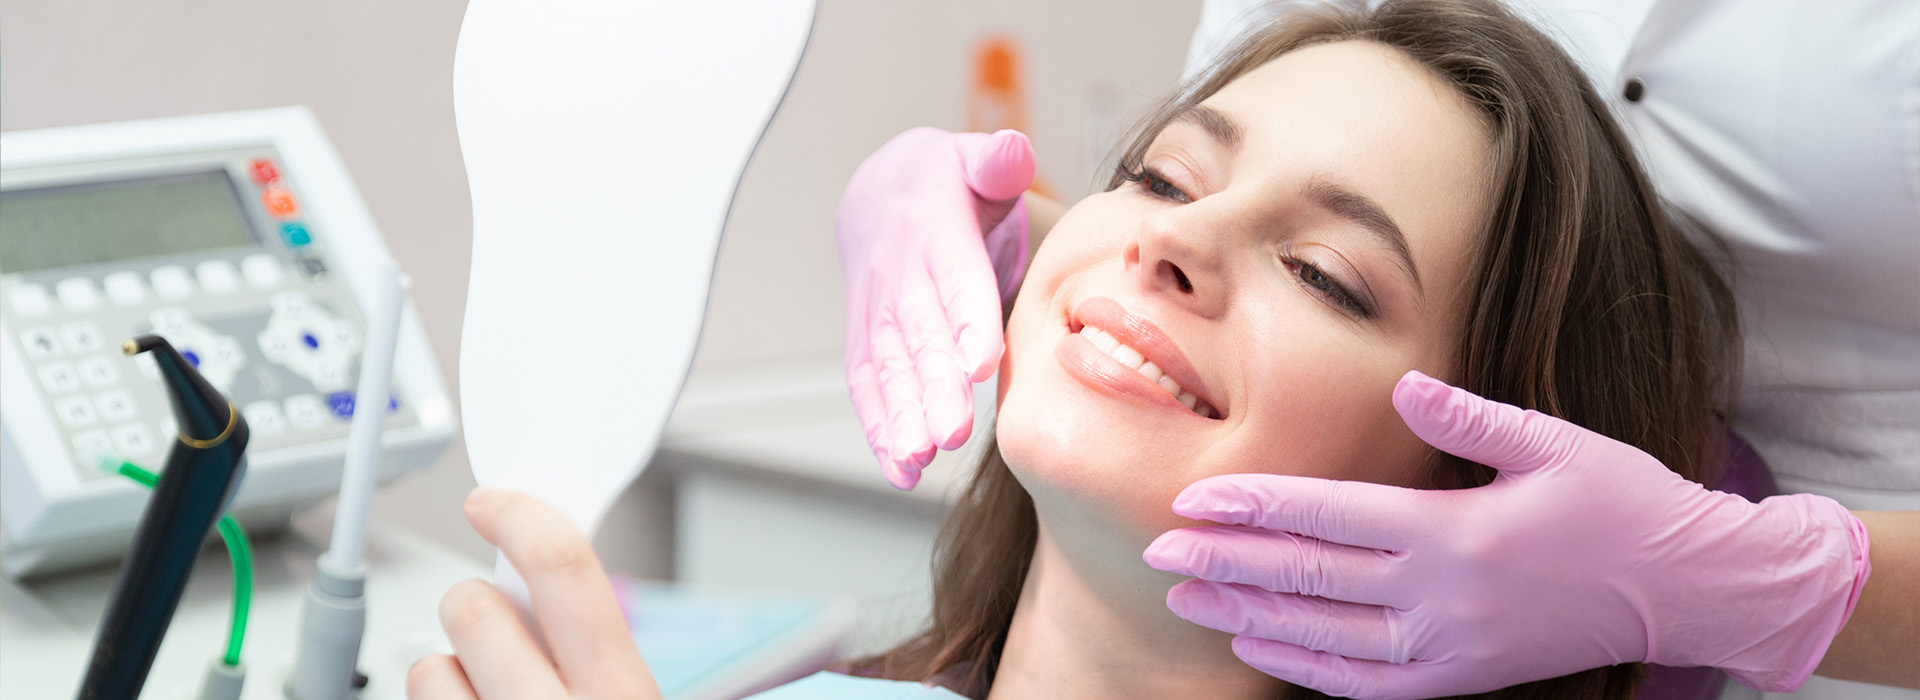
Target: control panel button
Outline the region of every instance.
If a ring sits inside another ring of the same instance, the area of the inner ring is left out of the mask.
[[[164,334],[177,332],[183,329],[190,323],[191,319],[187,312],[177,307],[168,307],[153,310],[148,317],[152,326],[152,332],[156,334]]]
[[[241,409],[250,431],[255,435],[266,436],[276,435],[285,432],[287,428],[287,422],[280,409],[279,405],[271,401],[260,401],[247,404]]]
[[[154,270],[151,274],[151,280],[155,291],[162,299],[180,299],[190,296],[193,291],[193,284],[185,268],[178,266],[163,266]]]
[[[137,405],[132,395],[123,389],[97,394],[95,401],[104,420],[114,422],[132,419],[137,413]]]
[[[267,330],[258,334],[257,343],[267,361],[280,362],[284,360],[292,349],[292,342],[283,334]]]
[[[231,261],[221,259],[202,262],[195,269],[200,284],[209,294],[225,294],[233,291],[239,286],[239,273]]]
[[[75,452],[76,461],[83,466],[91,468],[105,468],[107,460],[115,458],[115,447],[108,433],[104,430],[95,429],[75,433],[72,442]]]
[[[133,362],[139,370],[141,374],[150,380],[159,381],[160,376],[156,361],[150,353],[141,353],[132,357]]]
[[[277,185],[268,185],[262,189],[262,200],[268,212],[277,219],[289,219],[298,213],[298,206],[292,193],[287,188]]]
[[[61,336],[65,343],[68,351],[75,354],[88,353],[98,351],[102,346],[102,340],[99,328],[96,324],[83,322],[68,324],[62,327]]]
[[[343,363],[339,362],[320,362],[314,368],[310,378],[316,389],[324,391],[334,391],[344,389],[350,386],[350,378]]]
[[[55,404],[55,412],[63,423],[70,427],[88,426],[97,423],[99,419],[99,414],[93,403],[87,396],[77,396],[59,400]]]
[[[78,390],[82,384],[81,378],[74,366],[66,363],[56,363],[43,366],[39,370],[39,375],[43,385],[47,388],[50,393],[64,393]]]
[[[54,329],[47,327],[26,329],[21,335],[21,342],[26,353],[29,358],[38,360],[57,356],[61,354],[62,347]]]
[[[94,357],[81,362],[78,367],[78,372],[82,381],[88,386],[97,388],[111,386],[117,383],[119,379],[119,370],[110,357]]]
[[[275,166],[271,160],[264,158],[256,158],[249,163],[249,174],[252,181],[261,184],[273,183],[279,179],[279,175]]]
[[[35,317],[44,315],[50,310],[51,300],[47,290],[43,285],[35,284],[22,284],[14,287],[8,292],[8,296],[15,311],[25,317]]]
[[[158,445],[150,428],[142,424],[129,424],[114,429],[112,434],[115,445],[124,457],[133,458],[148,456],[154,453]]]
[[[108,297],[118,305],[127,306],[135,305],[145,302],[147,295],[146,285],[138,274],[130,271],[122,271],[109,274],[102,281]]]
[[[75,277],[62,280],[55,285],[56,294],[64,305],[69,309],[77,311],[87,311],[96,308],[99,303],[99,291],[91,279]]]
[[[240,267],[243,275],[254,288],[268,289],[280,286],[283,280],[283,269],[281,263],[271,255],[263,253],[250,256],[242,260]]]
[[[295,291],[276,294],[269,299],[270,305],[277,316],[282,316],[289,320],[298,320],[306,317],[312,307],[310,298],[303,293]]]
[[[330,411],[327,405],[318,396],[311,394],[300,394],[288,398],[284,403],[286,416],[293,427],[300,430],[309,430],[323,427],[327,422]]]
[[[302,223],[296,222],[284,222],[281,226],[281,235],[287,246],[296,248],[309,245],[312,241],[310,233]]]
[[[358,349],[360,340],[356,327],[348,320],[336,320],[328,326],[325,339],[339,351],[351,352]]]
[[[343,391],[329,394],[327,400],[332,415],[339,420],[349,420],[353,414],[355,401],[352,393]]]
[[[324,279],[328,272],[327,264],[317,256],[305,254],[296,254],[295,264],[306,278],[312,280]]]

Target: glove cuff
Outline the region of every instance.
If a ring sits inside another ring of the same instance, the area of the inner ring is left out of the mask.
[[[984,242],[994,270],[1003,306],[1011,302],[1023,278],[1028,259],[1029,227],[1027,206],[1024,193],[1002,221],[985,235]]]
[[[1841,504],[1829,498],[1809,494],[1769,497],[1760,505],[1790,511],[1783,515],[1803,521],[1806,534],[1818,540],[1818,546],[1801,548],[1797,561],[1779,562],[1778,573],[1783,590],[1765,598],[1775,599],[1797,615],[1767,640],[1760,640],[1718,666],[1744,685],[1765,692],[1792,692],[1799,689],[1822,661],[1833,640],[1851,617],[1871,571],[1869,535],[1864,524]]]

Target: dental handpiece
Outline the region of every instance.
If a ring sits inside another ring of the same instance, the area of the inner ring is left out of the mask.
[[[250,436],[246,422],[228,400],[210,385],[179,352],[160,336],[146,335],[127,341],[122,348],[129,355],[151,352],[170,397],[179,432],[146,507],[121,570],[95,642],[92,657],[78,695],[81,700],[132,700],[139,695],[181,598],[199,550],[235,493],[245,471],[244,452]]]

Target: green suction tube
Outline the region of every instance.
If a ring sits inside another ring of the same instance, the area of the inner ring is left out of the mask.
[[[239,666],[251,599],[254,569],[250,543],[241,525],[229,515],[223,515],[216,526],[230,555],[234,572],[233,600],[230,630],[223,663],[228,666]],[[129,462],[123,462],[116,468],[119,473],[149,488],[154,487],[158,481],[157,475]]]

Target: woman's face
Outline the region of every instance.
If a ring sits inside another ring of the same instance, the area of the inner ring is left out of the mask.
[[[1491,149],[1487,126],[1456,91],[1396,50],[1370,42],[1346,41],[1297,50],[1244,75],[1165,128],[1144,156],[1141,180],[1083,199],[1051,230],[1031,266],[1008,324],[997,429],[1001,450],[1048,520],[1059,509],[1137,544],[1184,522],[1168,510],[1179,490],[1202,477],[1237,472],[1270,472],[1404,485],[1418,485],[1429,449],[1408,431],[1391,405],[1391,389],[1408,369],[1451,378],[1466,316],[1467,281],[1486,217]],[[1175,391],[1197,397],[1191,410]]]

